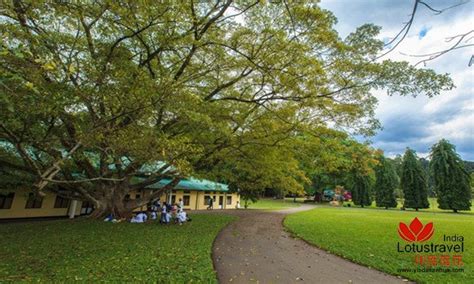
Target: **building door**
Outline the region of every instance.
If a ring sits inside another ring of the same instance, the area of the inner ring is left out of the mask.
[[[224,197],[223,196],[219,196],[219,209],[223,209],[224,199]]]

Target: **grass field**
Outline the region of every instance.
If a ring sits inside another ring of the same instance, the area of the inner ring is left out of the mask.
[[[428,198],[428,200],[430,204],[430,208],[424,209],[420,209],[421,212],[444,212],[449,213],[453,211],[451,210],[447,210],[439,209],[438,207],[438,203],[436,198]],[[388,210],[398,210],[402,207],[403,201],[399,199],[398,202],[397,208],[391,208]],[[377,207],[376,207],[376,203],[372,202],[371,206],[370,206],[366,208],[375,208],[381,209]],[[463,213],[474,214],[474,211],[472,211],[472,207],[470,211],[459,211]],[[356,206],[351,202],[344,202],[344,204],[351,204],[351,206]],[[408,211],[414,211],[414,209],[405,209]]]
[[[297,199],[297,203],[293,202],[293,199],[269,199],[265,198],[267,199],[260,199],[256,202],[254,203],[250,203],[248,207],[250,209],[255,209],[272,210],[276,210],[295,207],[300,207],[300,203]],[[243,206],[243,201],[242,204]]]
[[[470,214],[437,213],[427,212],[420,213],[396,210],[386,210],[347,208],[335,208],[324,206],[312,210],[289,215],[285,220],[285,226],[298,236],[321,248],[354,261],[392,274],[401,275],[416,281],[426,283],[474,283],[474,217]],[[405,244],[398,235],[397,230],[399,222],[409,223],[416,215],[423,224],[433,221],[435,232],[433,236],[428,242],[454,244],[450,242],[443,242],[443,235],[463,235],[465,251],[462,256],[464,272],[453,272],[449,273],[435,272],[398,272],[399,269],[416,267],[413,253],[401,253],[397,251],[397,243]]]
[[[0,224],[0,282],[12,281],[45,282],[68,282],[72,280],[87,281],[125,282],[182,283],[198,282],[212,283],[217,282],[211,258],[211,248],[218,231],[235,218],[227,215],[213,215],[200,214],[192,216],[192,221],[182,226],[175,225],[161,226],[156,221],[143,224],[120,223],[116,224],[87,220],[74,220],[40,221],[24,223]]]

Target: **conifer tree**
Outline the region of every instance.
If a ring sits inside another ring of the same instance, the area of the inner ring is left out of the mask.
[[[404,208],[413,208],[417,211],[421,208],[429,208],[429,204],[427,196],[428,194],[427,182],[425,172],[422,167],[414,151],[408,148],[407,149],[403,158],[401,173],[401,177],[400,186],[404,193]]]
[[[369,177],[358,173],[354,175],[352,187],[352,199],[355,205],[359,205],[363,208],[365,206],[370,206],[372,202],[370,198],[370,182]]]
[[[375,187],[375,194],[376,206],[379,207],[392,208],[397,206],[397,202],[395,196],[395,190],[397,186],[398,182],[398,177],[395,169],[393,165],[382,155],[378,158],[379,164],[375,169],[376,180]]]
[[[444,139],[432,146],[431,153],[430,172],[433,178],[435,191],[437,195],[438,205],[439,209],[447,209],[456,212],[459,210],[470,210],[471,204],[471,199],[470,178],[469,174],[466,170],[463,162],[455,150],[455,146]]]

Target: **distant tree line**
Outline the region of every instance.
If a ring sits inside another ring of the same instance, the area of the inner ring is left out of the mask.
[[[443,138],[436,144],[432,146],[429,160],[423,158],[419,159],[414,151],[408,147],[403,157],[399,156],[392,160],[386,158],[381,154],[378,159],[378,163],[375,169],[375,186],[374,184],[376,207],[396,208],[397,187],[401,190],[398,197],[403,197],[403,209],[410,208],[417,210],[431,207],[427,197],[436,196],[439,208],[456,212],[463,210],[470,210],[472,194],[472,168],[467,168],[474,163],[463,161],[456,152],[455,146]],[[365,199],[359,199],[360,195],[358,191],[365,182],[361,182],[353,187],[355,199],[354,204],[363,206],[371,205],[372,201]]]
[[[311,186],[306,186],[306,191],[309,195],[320,194],[326,189],[331,189],[338,185],[342,185],[352,193],[352,200],[355,205],[363,207],[372,205],[373,200],[377,207],[387,208],[395,208],[398,204],[397,199],[402,201],[402,209],[411,208],[417,210],[431,207],[428,197],[436,197],[439,209],[451,210],[455,212],[462,210],[470,210],[473,187],[474,162],[463,161],[456,152],[455,146],[444,139],[432,146],[429,158],[419,158],[414,150],[407,148],[403,156],[399,155],[392,159],[384,156],[382,150],[372,150],[366,145],[358,144],[359,150],[354,144],[346,154],[352,158],[332,163],[341,165],[347,162],[353,166],[340,167],[333,171],[319,172],[313,175]],[[365,152],[361,152],[361,148],[365,148]]]

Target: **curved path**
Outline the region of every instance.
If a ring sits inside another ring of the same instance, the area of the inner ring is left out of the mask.
[[[232,223],[220,232],[214,243],[213,250],[213,259],[220,283],[290,283],[303,281],[307,283],[402,283],[402,279],[354,263],[312,246],[301,240],[293,238],[283,227],[282,222],[286,214],[315,208],[310,205],[304,205],[300,207],[280,211],[234,210],[228,212],[239,216],[240,219]]]

